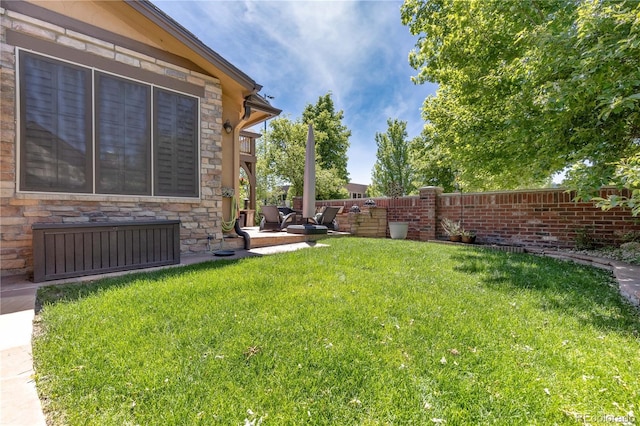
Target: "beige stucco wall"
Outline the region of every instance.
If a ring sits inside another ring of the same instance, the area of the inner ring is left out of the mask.
[[[30,0],[30,2],[38,6],[100,28],[106,28],[115,33],[138,41],[151,46],[165,50],[172,41],[148,21],[139,19],[125,3],[112,1],[92,1],[88,0],[74,1]]]
[[[233,139],[222,131],[224,105],[220,81],[215,78],[94,38],[89,34],[79,33],[8,10],[0,9],[1,21],[1,68],[0,91],[1,96],[0,151],[0,260],[2,275],[29,272],[33,266],[31,225],[35,223],[66,223],[117,220],[179,219],[182,223],[180,235],[182,253],[206,251],[208,235],[213,235],[215,242],[221,239],[223,160],[235,150]],[[19,193],[16,187],[17,132],[16,101],[16,47],[6,43],[6,33],[8,29],[89,53],[190,83],[204,88],[204,95],[201,99],[200,170],[201,197],[197,198],[172,198],[39,193]],[[230,112],[237,118],[237,108],[230,107]],[[95,18],[99,10],[87,15]],[[76,6],[86,8],[94,3]]]
[[[27,0],[31,3],[38,6],[100,28],[105,28],[112,32],[161,50],[184,58],[192,62],[218,79],[224,89],[225,96],[224,102],[225,119],[229,118],[232,123],[239,122],[243,114],[243,98],[253,92],[253,88],[245,87],[229,75],[225,74],[222,70],[202,56],[199,52],[186,48],[182,42],[166,29],[159,27],[153,22],[137,13],[133,8],[124,1],[106,0],[97,1],[85,0]]]

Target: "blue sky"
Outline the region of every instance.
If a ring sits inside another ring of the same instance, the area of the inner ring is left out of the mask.
[[[343,122],[351,131],[348,168],[352,182],[369,184],[376,157],[375,133],[387,131],[387,118],[396,118],[406,121],[409,139],[419,134],[424,124],[420,116],[421,104],[427,96],[435,93],[436,85],[414,85],[410,77],[418,73],[408,65],[408,55],[416,40],[400,22],[400,1],[195,1],[153,0],[156,5],[190,31],[203,42],[263,86],[261,94],[273,96],[271,103],[283,111],[281,115],[294,120],[300,117],[305,106],[316,103],[319,97],[330,91],[336,108],[345,112]]]

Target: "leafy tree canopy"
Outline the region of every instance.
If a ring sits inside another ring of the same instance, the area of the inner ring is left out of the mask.
[[[388,127],[386,133],[376,133],[375,138],[377,146],[377,151],[376,155],[377,159],[372,172],[372,184],[370,188],[371,194],[376,195],[397,196],[406,195],[414,191],[415,187],[413,181],[413,169],[409,160],[409,143],[407,140],[406,122],[396,119],[388,119],[387,122]]]
[[[266,167],[270,174],[276,176],[278,181],[281,185],[289,184],[293,195],[301,195],[303,190],[305,154],[305,146],[307,134],[307,127],[299,121],[295,122],[286,117],[280,117],[270,121],[269,125],[268,140],[265,150],[265,159]]]
[[[437,95],[426,98],[422,114],[426,122],[423,146],[414,149],[443,160],[444,170],[457,170],[462,185],[470,189],[505,189],[543,184],[553,174],[576,164],[581,173],[573,173],[573,184],[592,189],[604,184],[620,182],[620,165],[627,166],[640,149],[640,1],[510,0],[405,0],[401,10],[402,20],[419,39],[410,55],[410,63],[419,73],[413,78],[416,83],[431,81],[439,84]]]
[[[458,189],[456,186],[456,171],[452,164],[450,157],[447,153],[441,146],[435,144],[429,137],[428,133],[424,132],[421,136],[415,138],[411,141],[409,147],[410,161],[414,175],[414,185],[416,188],[424,186],[438,186],[443,188],[445,192],[453,192]]]
[[[305,158],[308,125],[300,120],[292,121],[287,117],[273,119],[269,124],[268,141],[265,145],[264,154],[258,152],[259,156],[264,155],[264,159],[259,159],[259,164],[264,164],[264,169],[260,170],[267,176],[272,176],[271,180],[281,185],[290,184],[289,197],[303,195]],[[326,169],[321,166],[322,158],[318,151],[318,143],[316,143],[316,199],[329,199],[346,198],[348,194],[344,187],[346,182],[340,177],[337,169]],[[316,133],[314,128],[314,138]]]
[[[344,114],[342,110],[336,112],[330,92],[325,95],[319,97],[318,102],[314,105],[308,104],[305,108],[302,115],[302,122],[307,123],[311,122],[314,126],[314,132],[316,143],[316,150],[319,158],[318,163],[322,169],[327,170],[334,169],[340,178],[346,182],[350,181],[347,169],[347,151],[349,147],[349,138],[352,132],[346,128],[342,123]]]

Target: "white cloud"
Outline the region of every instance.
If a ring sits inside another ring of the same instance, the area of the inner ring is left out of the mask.
[[[409,137],[417,136],[423,125],[419,111],[424,98],[436,90],[432,85],[416,86],[409,79],[417,72],[409,67],[407,57],[415,42],[408,29],[401,25],[399,11],[402,1],[209,1],[205,2],[175,1],[156,1],[159,7],[192,32],[206,44],[263,86],[262,93],[276,97],[272,103],[293,119],[299,118],[306,104],[315,103],[319,97],[331,91],[336,109],[345,111],[344,124],[352,130],[351,147],[349,151],[349,170],[353,178],[360,183],[368,183],[375,158],[375,132],[386,132],[386,118],[397,118],[407,121]]]

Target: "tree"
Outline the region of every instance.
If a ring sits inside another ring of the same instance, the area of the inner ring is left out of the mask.
[[[418,72],[415,83],[429,81],[439,83],[437,95],[424,100],[423,115],[428,124],[426,141],[456,164],[463,186],[475,189],[510,188],[541,185],[553,174],[578,163],[590,178],[586,181],[591,188],[616,181],[615,164],[640,152],[640,21],[637,17],[640,10],[640,2],[544,0],[482,0],[461,2],[454,0],[406,0],[402,8],[402,20],[419,39],[410,56],[410,63]]]
[[[290,192],[294,195],[302,195],[304,180],[305,146],[307,135],[307,127],[299,121],[292,121],[286,117],[282,117],[271,120],[269,124],[270,129],[269,136],[269,143],[266,150],[266,163],[269,164],[269,168],[274,175],[278,176],[280,184],[290,184]]]
[[[270,136],[269,132],[265,131],[261,138],[256,141],[256,156],[257,160],[256,167],[256,191],[257,199],[266,204],[277,204],[281,195],[281,189],[284,183],[280,177],[275,173],[273,161],[270,155],[267,155],[270,142]]]
[[[258,164],[265,176],[270,176],[270,185],[276,182],[281,186],[289,183],[289,197],[303,195],[305,157],[308,123],[313,123],[316,154],[316,198],[320,200],[343,198],[349,197],[345,187],[348,180],[346,152],[349,146],[348,139],[352,133],[341,122],[343,115],[342,110],[336,113],[330,93],[320,97],[316,105],[307,104],[302,117],[294,121],[284,117],[271,120],[268,140],[262,152],[258,151]]]
[[[628,158],[623,159],[618,162],[614,163],[614,169],[612,181],[616,182],[619,189],[626,189],[630,192],[629,196],[623,195],[609,195],[607,199],[600,197],[593,197],[591,193],[577,195],[581,198],[590,198],[597,203],[595,204],[604,210],[608,210],[615,207],[626,207],[630,208],[633,216],[640,216],[640,154],[636,154]],[[585,179],[589,177],[587,172]]]
[[[316,170],[316,199],[321,200],[329,200],[349,198],[349,194],[346,188],[346,182],[340,177],[338,172],[334,169],[324,169],[319,166]]]
[[[293,122],[288,118],[283,117],[274,119],[270,122],[269,141],[264,151],[264,159],[259,158],[258,162],[265,165],[264,171],[265,175],[276,176],[275,182],[281,186],[289,183],[289,197],[303,195],[304,179],[305,156],[308,125],[299,120]],[[326,169],[321,166],[321,158],[317,151],[319,146],[316,142],[316,198],[320,200],[326,199],[345,198],[348,194],[344,187],[346,183],[335,169]]]
[[[347,169],[347,151],[349,147],[349,139],[351,132],[348,128],[341,123],[344,115],[342,110],[336,112],[330,92],[325,95],[319,97],[318,102],[314,105],[308,104],[305,108],[302,115],[302,122],[307,123],[311,122],[314,126],[314,132],[316,143],[316,150],[318,157],[318,163],[322,169],[327,170],[334,169],[340,179],[346,182],[350,181]]]
[[[377,146],[377,151],[376,155],[377,159],[372,172],[372,186],[370,189],[372,193],[390,196],[392,187],[400,188],[401,195],[394,191],[394,196],[403,195],[407,195],[415,190],[413,183],[413,170],[409,161],[409,143],[407,140],[406,122],[390,118],[387,120],[388,128],[386,133],[376,133],[375,138]]]
[[[431,186],[438,186],[443,188],[445,192],[453,192],[457,189],[455,184],[456,172],[456,168],[452,162],[451,157],[438,145],[433,142],[430,137],[428,132],[424,132],[421,136],[415,137],[410,143],[409,149],[411,166],[414,172],[414,187]]]

